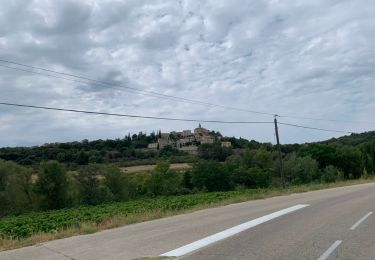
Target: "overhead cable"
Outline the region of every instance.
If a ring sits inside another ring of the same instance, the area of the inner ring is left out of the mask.
[[[274,122],[268,121],[233,121],[211,120],[192,119],[178,118],[163,117],[151,116],[138,115],[128,114],[124,114],[104,112],[92,111],[72,109],[52,107],[40,106],[20,104],[4,102],[0,102],[0,105],[19,107],[48,110],[70,112],[97,115],[113,116],[122,117],[138,118],[149,119],[164,120],[173,121],[196,122],[212,123],[233,124],[271,124]]]

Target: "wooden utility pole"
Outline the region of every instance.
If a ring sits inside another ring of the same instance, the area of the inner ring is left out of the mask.
[[[276,138],[278,150],[279,164],[279,175],[280,173],[282,187],[285,188],[285,182],[283,170],[282,165],[282,159],[281,148],[279,140],[279,135],[278,131],[277,118],[278,115],[275,115],[274,119],[275,131]]]

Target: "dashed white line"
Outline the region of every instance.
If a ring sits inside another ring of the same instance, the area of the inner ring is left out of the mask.
[[[163,254],[160,256],[177,257],[182,256],[213,243],[227,238],[232,236],[240,232],[244,231],[261,224],[276,218],[303,208],[309,206],[305,204],[299,204],[276,212],[275,212],[241,224],[225,230],[196,241]]]
[[[341,240],[337,240],[317,259],[319,260],[323,260],[327,259],[332,252],[343,242]]]
[[[368,213],[353,225],[350,229],[350,230],[354,230],[365,220],[372,214],[374,213],[372,212],[370,212]]]

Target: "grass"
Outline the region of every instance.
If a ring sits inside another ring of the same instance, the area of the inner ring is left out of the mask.
[[[202,209],[221,206],[258,199],[262,199],[277,196],[323,189],[353,185],[374,182],[375,179],[359,179],[357,180],[343,181],[326,184],[313,184],[294,186],[289,187],[285,189],[260,189],[198,194],[133,201],[92,206],[29,214],[19,216],[0,219],[0,247],[0,251],[37,244],[51,240],[63,238],[81,234],[90,234],[98,231],[170,216],[191,212]],[[1,227],[6,227],[7,223],[13,224],[10,226],[19,228],[23,225],[29,225],[33,224],[38,227],[44,223],[44,218],[51,222],[58,220],[59,228],[54,227],[48,232],[40,232],[32,226],[27,228],[32,230],[29,235],[21,237],[9,236]],[[61,223],[63,220],[62,216],[67,216],[74,219],[75,222],[67,222],[68,224]]]

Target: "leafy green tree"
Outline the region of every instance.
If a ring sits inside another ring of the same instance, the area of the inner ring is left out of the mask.
[[[43,162],[40,167],[37,180],[35,184],[35,191],[41,198],[41,204],[42,208],[51,209],[57,209],[65,207],[67,204],[67,196],[68,184],[66,172],[65,168],[62,165],[55,161],[50,161],[48,162]]]
[[[188,189],[191,190],[193,189],[192,180],[192,175],[190,170],[188,170],[184,172],[183,176],[182,185],[183,187]]]
[[[287,182],[291,184],[302,184],[309,183],[315,181],[320,181],[320,172],[318,164],[315,160],[310,157],[299,157],[292,155],[284,160],[283,169]]]
[[[375,141],[371,142],[368,142],[361,145],[363,146],[360,147],[362,155],[362,159],[363,165],[366,170],[367,173],[370,174],[374,175],[375,173]]]
[[[249,169],[248,170],[250,177],[254,184],[252,185],[256,188],[266,188],[270,186],[271,184],[271,180],[269,172],[258,167],[254,167]]]
[[[26,168],[16,164],[13,162],[7,162],[0,160],[0,216],[10,214],[17,214],[25,212],[32,209],[34,201],[33,202],[32,181],[32,173],[31,169]]]
[[[109,189],[113,195],[115,201],[124,201],[129,199],[130,197],[130,187],[128,179],[124,174],[122,174],[119,168],[114,166],[108,166],[103,169],[105,179],[104,183]]]
[[[298,154],[300,157],[304,157],[309,156],[314,159],[318,162],[321,169],[323,169],[327,166],[329,165],[333,165],[336,159],[337,159],[336,155],[336,151],[337,147],[333,145],[321,144],[316,143],[318,144],[312,144],[306,145],[302,148],[300,150]]]
[[[275,159],[275,154],[272,153],[263,149],[260,149],[255,152],[252,158],[252,165],[253,167],[257,167],[263,169],[268,169],[273,168]]]
[[[248,168],[242,167],[241,167],[234,169],[231,173],[231,178],[234,184],[241,186],[247,187],[251,187],[254,186],[254,182],[249,173],[249,172]]]
[[[78,173],[76,178],[79,184],[80,201],[82,204],[95,205],[113,200],[113,195],[108,187],[100,180],[102,177],[102,172],[99,166],[95,165],[88,165],[79,169]]]
[[[335,182],[338,177],[339,173],[338,169],[335,167],[331,165],[327,165],[322,172],[321,181],[325,183],[334,182]]]
[[[170,165],[169,161],[159,161],[146,182],[146,186],[149,194],[153,196],[164,195],[171,195],[178,194],[181,187],[182,181],[179,175],[174,171],[170,169]]]
[[[361,175],[363,171],[363,166],[361,158],[361,153],[358,148],[344,147],[344,146],[337,149],[335,154],[336,158],[334,162],[331,164],[337,167],[343,171],[345,180],[346,179],[353,178],[359,178]]]
[[[271,179],[270,174],[266,171],[258,167],[254,167],[246,169],[246,168],[241,167],[233,171],[232,176],[232,181],[238,185],[244,186],[248,188],[265,188],[270,186],[271,184]]]
[[[202,160],[195,164],[192,170],[192,183],[194,187],[200,190],[206,190],[210,192],[215,191],[225,191],[230,190],[232,186],[231,183],[230,176],[225,166],[215,161],[206,161]]]
[[[233,154],[232,148],[226,147],[222,147],[220,143],[215,143],[213,144],[201,144],[198,148],[198,156],[203,159],[210,160],[212,160],[225,161],[227,157],[228,157]]]
[[[227,158],[225,163],[228,171],[229,171],[229,173],[233,172],[233,171],[242,166],[243,166],[243,160],[241,156],[239,155],[232,155]]]
[[[166,145],[166,146],[161,149],[160,148],[159,155],[161,157],[168,157],[176,155],[184,155],[187,153],[183,152],[182,152],[173,147],[169,145]]]

